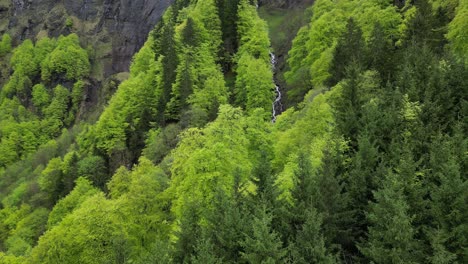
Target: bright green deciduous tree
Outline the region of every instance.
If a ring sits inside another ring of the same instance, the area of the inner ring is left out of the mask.
[[[2,57],[4,56],[11,51],[12,47],[12,40],[9,34],[4,34],[0,43],[0,57]]]
[[[451,47],[454,52],[468,65],[468,34],[466,29],[468,26],[468,0],[460,0],[459,5],[456,10],[456,14],[454,19],[450,22],[449,26],[449,30],[447,34],[447,37],[451,43]]]
[[[67,36],[62,36],[58,39],[56,48],[41,62],[41,75],[43,80],[47,81],[51,81],[53,74],[62,75],[66,80],[78,80],[88,75],[90,70],[90,66],[87,51],[80,47],[78,36],[75,33]],[[54,75],[54,79],[59,76]]]
[[[229,190],[234,183],[234,174],[239,173],[239,180],[243,185],[248,184],[251,168],[251,164],[248,158],[247,147],[249,143],[245,135],[245,122],[240,109],[233,108],[227,105],[222,105],[217,120],[209,125],[204,130],[196,129],[190,129],[183,134],[181,142],[177,150],[173,153],[172,178],[168,192],[173,198],[173,210],[177,216],[181,216],[186,209],[187,204],[194,202],[198,203],[207,210],[211,210],[214,197],[217,190]]]
[[[71,213],[76,209],[86,200],[90,197],[93,196],[99,192],[96,188],[92,186],[90,181],[84,178],[77,178],[76,185],[72,192],[62,199],[58,201],[50,213],[48,219],[47,224],[48,230],[59,224],[65,217]]]
[[[62,220],[59,224],[48,231],[40,238],[37,247],[34,248],[31,254],[31,263],[56,264],[66,262],[72,264],[125,263],[121,261],[121,254],[125,252],[125,246],[126,237],[121,224],[115,216],[115,209],[113,202],[105,199],[104,194],[100,193],[89,198],[76,210]]]

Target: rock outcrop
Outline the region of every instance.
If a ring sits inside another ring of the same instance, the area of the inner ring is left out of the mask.
[[[127,71],[132,57],[144,43],[150,31],[162,16],[165,10],[174,0],[0,0],[0,34],[9,33],[16,43],[26,38],[35,39],[45,36],[53,37],[74,32],[80,36],[83,46],[89,49],[93,63],[92,76],[97,80],[102,80],[113,74]]]
[[[266,5],[271,7],[280,8],[295,8],[312,5],[311,4],[315,1],[313,0],[258,0],[259,4],[262,5]]]

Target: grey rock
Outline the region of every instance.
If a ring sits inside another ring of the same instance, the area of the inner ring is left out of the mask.
[[[264,5],[277,8],[294,8],[311,5],[314,1],[315,0],[258,0],[259,5]]]
[[[131,58],[143,45],[149,33],[159,20],[167,8],[174,0],[0,0],[0,34],[9,33],[16,44],[25,39],[36,39],[42,36],[56,37],[62,34],[77,33],[80,37],[83,46],[89,49],[94,66],[93,77],[97,80],[102,80],[116,73],[128,71]]]

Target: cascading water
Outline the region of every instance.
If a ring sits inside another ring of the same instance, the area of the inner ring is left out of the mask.
[[[282,112],[282,104],[281,102],[282,96],[280,88],[276,81],[275,77],[273,77],[274,86],[275,86],[276,97],[272,105],[272,122],[275,123],[278,115]],[[270,53],[271,64],[272,68],[274,74],[275,73],[276,63],[277,63],[275,54],[271,52]]]
[[[278,115],[283,111],[282,103],[281,102],[282,96],[280,88],[276,81],[275,77],[274,77],[276,69],[276,63],[277,63],[275,54],[272,52],[270,52],[270,59],[273,75],[273,82],[275,87],[276,97],[272,105],[272,123],[275,123]],[[254,3],[257,10],[258,10],[259,6],[258,1],[255,1]]]

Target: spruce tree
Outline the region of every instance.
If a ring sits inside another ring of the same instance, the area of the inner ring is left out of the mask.
[[[364,40],[362,35],[362,31],[356,23],[353,18],[350,18],[347,23],[346,27],[346,31],[342,34],[338,40],[337,46],[335,49],[333,59],[331,65],[330,72],[332,76],[328,82],[329,86],[333,86],[340,81],[346,76],[346,68],[352,63],[356,63],[361,65],[365,65],[366,57],[365,50],[366,52]]]
[[[417,242],[414,236],[415,232],[412,222],[412,217],[408,214],[409,208],[404,192],[404,186],[400,175],[389,172],[386,176],[380,189],[374,192],[376,202],[371,204],[371,208],[367,215],[370,224],[368,237],[368,241],[363,244],[359,247],[364,256],[370,261],[377,263],[420,263],[421,260],[417,258]]]
[[[244,261],[254,264],[269,264],[278,263],[282,261],[287,253],[279,237],[278,233],[271,229],[272,218],[271,214],[267,211],[266,206],[262,205],[256,208],[251,224],[251,230],[245,234],[245,240],[242,242],[243,250],[241,254]]]

